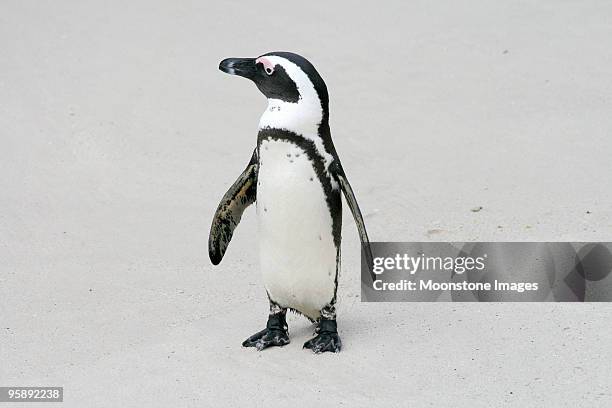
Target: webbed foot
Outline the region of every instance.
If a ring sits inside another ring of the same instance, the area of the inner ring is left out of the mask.
[[[337,325],[335,320],[322,319],[319,323],[316,330],[316,336],[305,343],[303,348],[311,349],[314,353],[332,352],[337,353],[341,351],[341,341],[337,331]]]
[[[269,316],[266,328],[263,330],[251,336],[242,343],[242,347],[254,347],[260,351],[266,348],[274,346],[282,347],[290,342],[288,334],[288,326],[287,326],[285,313],[279,313]]]

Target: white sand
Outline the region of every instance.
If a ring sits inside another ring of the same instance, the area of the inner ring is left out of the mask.
[[[303,318],[291,317],[291,345],[262,353],[240,347],[242,340],[264,326],[268,306],[258,272],[256,227],[252,209],[247,213],[220,267],[211,267],[206,250],[209,224],[218,200],[247,163],[255,143],[256,125],[266,102],[250,82],[219,73],[217,63],[228,56],[254,56],[270,50],[290,50],[310,57],[328,83],[331,96],[331,123],[334,140],[367,219],[373,241],[611,240],[612,4],[604,1],[572,2],[372,2],[357,10],[347,2],[331,6],[260,0],[247,7],[235,2],[116,2],[3,0],[0,12],[0,385],[64,385],[66,407],[185,407],[251,405],[321,406],[610,407],[611,346],[610,304],[363,304],[359,302],[358,239],[353,222],[345,215],[339,322],[344,348],[341,354],[315,356],[300,348],[313,329]]]

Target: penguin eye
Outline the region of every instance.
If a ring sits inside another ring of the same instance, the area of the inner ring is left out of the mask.
[[[274,73],[274,63],[269,59],[265,57],[260,57],[256,59],[256,63],[259,64],[261,63],[267,75],[270,76]]]

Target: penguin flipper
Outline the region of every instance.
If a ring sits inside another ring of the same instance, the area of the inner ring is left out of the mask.
[[[364,255],[373,281],[376,280],[373,271],[373,257],[367,232],[364,220],[358,204],[355,195],[340,163],[337,160],[332,163],[331,168],[332,173],[338,182],[348,205],[353,215],[358,231]]]
[[[224,195],[220,202],[214,215],[210,231],[208,244],[209,254],[212,263],[216,265],[220,263],[232,237],[234,230],[240,222],[242,215],[246,208],[256,200],[257,178],[257,173],[258,163],[255,151],[247,167]]]

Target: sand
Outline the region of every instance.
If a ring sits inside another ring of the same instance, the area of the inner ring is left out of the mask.
[[[304,406],[610,407],[611,403],[610,304],[360,303],[358,241],[354,222],[345,214],[342,270],[339,293],[339,328],[345,348],[340,354],[315,356],[301,347],[313,329],[304,318],[290,317],[291,345],[262,352],[240,348],[242,340],[265,325],[267,303],[258,268],[255,210],[248,210],[221,265],[213,268],[207,254],[208,228],[219,199],[249,161],[265,100],[249,81],[218,72],[218,61],[229,56],[255,56],[274,49],[303,53],[316,65],[330,89],[332,135],[375,241],[609,241],[612,227],[611,189],[612,30],[610,2],[369,2],[358,7],[348,2],[179,2],[8,1],[0,5],[0,386],[63,385],[66,407],[181,407],[267,405]]]

